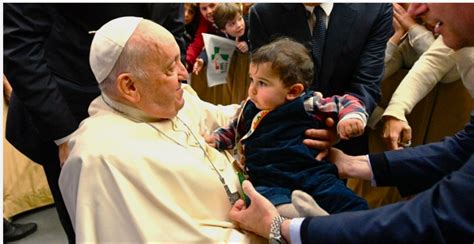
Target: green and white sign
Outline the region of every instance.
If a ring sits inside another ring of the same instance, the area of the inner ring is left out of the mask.
[[[207,79],[208,87],[210,87],[226,83],[227,76],[232,56],[234,52],[235,48],[235,41],[214,35],[203,33],[203,37],[206,50],[209,61],[207,65]]]

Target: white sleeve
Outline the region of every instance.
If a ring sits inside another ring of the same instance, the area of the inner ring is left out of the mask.
[[[433,44],[419,59],[405,77],[393,94],[388,106],[384,112],[383,116],[389,115],[401,120],[406,121],[405,115],[410,113],[416,104],[427,95],[446,74],[454,67],[455,63],[453,59],[448,54],[450,50],[443,42],[440,36]]]
[[[424,26],[417,24],[410,28],[408,32],[408,37],[410,45],[411,45],[418,55],[422,55],[432,44],[435,40],[435,38],[432,33],[431,31],[427,30]]]

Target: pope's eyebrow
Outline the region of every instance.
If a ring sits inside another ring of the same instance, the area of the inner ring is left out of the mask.
[[[178,62],[180,61],[180,56],[181,58],[180,54],[179,54],[175,56],[174,60],[171,60],[169,64],[168,63],[167,68],[171,68],[173,66]]]

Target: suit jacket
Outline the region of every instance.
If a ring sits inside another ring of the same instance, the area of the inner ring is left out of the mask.
[[[303,242],[314,240],[325,242],[373,242],[386,240],[396,242],[451,242],[455,241],[470,242],[474,241],[474,210],[472,206],[474,201],[474,112],[472,112],[470,122],[465,129],[454,136],[446,138],[440,142],[397,151],[392,151],[381,154],[370,155],[371,163],[377,185],[396,185],[402,194],[411,194],[421,192],[414,198],[405,202],[401,202],[372,210],[334,215],[328,217],[307,219],[303,222],[301,232]]]
[[[365,105],[369,114],[372,112],[379,100],[381,92],[379,85],[383,76],[384,56],[387,41],[392,34],[392,9],[391,4],[379,4],[373,3],[367,4],[357,3],[353,4],[335,3],[330,16],[323,53],[321,70],[314,70],[319,77],[318,82],[313,84],[313,89],[322,92],[324,96],[341,95],[349,93],[359,98]],[[300,3],[257,3],[251,8],[249,37],[250,47],[252,51],[280,36],[288,36],[305,45],[311,50],[311,35],[308,24],[305,6]]]
[[[57,161],[57,147],[53,141],[65,137],[74,131],[82,119],[88,116],[87,111],[90,102],[100,94],[97,84],[89,65],[89,51],[93,36],[89,31],[96,30],[108,21],[121,16],[140,16],[154,21],[162,25],[174,34],[184,54],[184,27],[183,8],[182,4],[69,4],[36,4],[4,4],[4,71],[13,88],[6,130],[6,137],[16,148],[33,160],[40,163],[49,162],[53,160]]]

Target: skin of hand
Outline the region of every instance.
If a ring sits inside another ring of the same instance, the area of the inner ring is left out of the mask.
[[[362,135],[364,132],[364,127],[362,121],[358,119],[346,119],[344,120],[343,120],[338,123],[337,130],[341,139],[347,140],[352,137],[356,137]]]
[[[382,138],[386,145],[389,150],[396,150],[403,149],[402,144],[409,144],[412,138],[412,131],[410,127],[407,122],[403,121],[391,116],[383,116],[384,125],[382,133]]]
[[[302,141],[308,147],[317,149],[321,152],[316,156],[316,160],[321,160],[326,157],[328,153],[328,149],[333,145],[339,141],[338,134],[336,130],[335,123],[332,118],[327,118],[325,122],[327,128],[323,129],[309,129],[305,131],[305,136],[309,138]]]
[[[231,209],[229,213],[230,219],[235,222],[235,224],[241,228],[252,232],[263,237],[268,238],[269,236],[271,223],[274,217],[279,215],[278,211],[270,201],[257,192],[253,186],[249,181],[245,180],[242,185],[242,188],[246,195],[250,198],[251,202],[250,206],[245,206],[245,202],[241,199],[238,200]]]
[[[197,58],[195,62],[193,67],[193,71],[192,72],[196,75],[200,74],[199,73],[202,69],[204,65],[204,63],[203,59],[199,58]]]
[[[68,142],[66,141],[58,146],[59,150],[60,167],[62,168],[65,162],[69,155],[70,151],[70,150],[68,146]]]
[[[206,142],[207,143],[211,146],[215,148],[216,147],[215,138],[213,136],[209,135],[204,135],[204,138]]]
[[[393,44],[398,46],[402,40],[402,38],[406,32],[406,31],[401,25],[399,21],[394,17],[393,20],[392,24],[394,29],[394,33],[392,36],[389,40]]]
[[[11,96],[12,92],[12,88],[10,84],[7,79],[3,75],[3,91],[4,99],[6,103],[6,104],[10,104],[9,103]]]
[[[326,159],[330,162],[336,165],[338,172],[340,178],[352,178],[366,180],[371,180],[373,176],[368,160],[366,155],[358,156],[351,156],[344,153],[340,150],[336,148],[330,148],[328,156]]]
[[[242,53],[246,53],[248,50],[248,46],[246,42],[244,41],[240,42],[238,42],[236,46]]]
[[[418,24],[415,22],[414,17],[409,14],[407,10],[403,8],[400,4],[394,3],[393,6],[394,12],[394,16],[399,22],[403,28],[407,31],[413,26]]]

